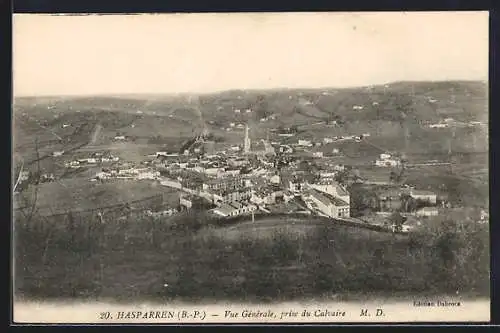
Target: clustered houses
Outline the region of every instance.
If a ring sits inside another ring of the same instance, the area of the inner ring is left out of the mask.
[[[171,216],[179,212],[178,211],[178,210],[174,208],[169,208],[156,212],[154,212],[150,210],[146,210],[146,215],[151,217],[158,218],[167,216]]]
[[[126,167],[119,168],[121,167],[103,168],[101,172],[97,173],[93,179],[96,180],[119,179],[147,180],[155,180],[159,178],[160,172],[154,170],[150,168],[140,168],[124,166]]]
[[[231,189],[225,189],[210,191],[212,197],[212,201],[214,204],[223,203],[227,203],[247,201],[251,199],[252,193],[252,189],[249,187],[245,188]]]
[[[398,158],[394,157],[389,154],[383,153],[385,154],[380,154],[380,158],[375,161],[375,165],[381,167],[397,167],[401,166],[401,160]]]
[[[310,166],[322,160],[292,155],[294,150],[289,146],[267,140],[250,140],[248,126],[238,126],[234,127],[245,128],[243,144],[220,150],[210,149],[210,154],[205,151],[193,152],[192,145],[178,153],[159,151],[152,155],[153,160],[141,162],[141,166],[128,163],[113,163],[95,175],[94,180],[121,179],[158,181],[160,185],[176,188],[183,193],[179,200],[178,209],[168,208],[158,212],[146,211],[152,217],[170,216],[178,210],[193,208],[193,197],[201,198],[215,206],[210,211],[217,216],[232,217],[261,211],[269,213],[272,209],[279,211],[282,203],[288,203],[294,199],[305,201],[314,213],[334,218],[350,217],[350,197],[346,189],[334,181],[335,174],[344,169],[342,165],[331,165],[323,164],[320,168],[304,169],[304,163]],[[69,162],[68,167],[78,167],[83,163],[94,165],[106,162],[118,162],[118,159],[108,154],[94,154],[90,157]],[[322,144],[301,139],[297,146],[310,147]],[[299,208],[304,209],[303,204],[297,201]]]
[[[170,160],[163,158],[161,164],[164,169],[160,182],[161,184],[178,188],[189,193],[193,193],[206,199],[217,207],[210,211],[218,216],[231,217],[254,212],[258,210],[266,211],[267,207],[283,202],[288,202],[305,191],[317,189],[318,193],[322,193],[331,203],[332,207],[328,206],[329,211],[319,204],[320,208],[315,210],[316,213],[334,217],[348,217],[350,213],[349,205],[350,199],[346,190],[332,180],[339,168],[323,172],[315,183],[311,174],[303,171],[295,170],[297,163],[289,163],[291,174],[282,178],[282,173],[276,169],[276,163],[271,154],[260,154],[253,151],[247,155],[234,155],[230,153],[219,153],[214,155],[197,158],[178,157]],[[217,172],[206,172],[211,168],[217,168]]]
[[[93,153],[90,157],[84,158],[80,158],[73,160],[65,162],[65,167],[70,168],[79,168],[87,166],[92,166],[104,164],[109,163],[114,163],[119,161],[119,158],[108,153]]]

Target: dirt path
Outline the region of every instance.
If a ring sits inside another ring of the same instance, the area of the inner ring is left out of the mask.
[[[95,127],[95,128],[92,134],[90,144],[93,145],[97,142],[97,138],[98,139],[102,129],[102,126],[99,122]]]

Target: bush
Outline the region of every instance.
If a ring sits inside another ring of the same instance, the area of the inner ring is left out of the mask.
[[[111,221],[103,225],[92,219],[67,218],[53,223],[46,221],[16,222],[15,231],[16,243],[15,288],[17,294],[27,297],[99,297],[104,295],[117,298],[136,297],[154,298],[171,297],[189,298],[212,297],[218,299],[256,300],[263,301],[301,297],[312,297],[334,293],[401,292],[464,293],[470,292],[489,295],[489,261],[488,226],[443,219],[405,237],[338,225],[324,225],[315,227],[312,232],[297,236],[284,229],[278,229],[265,238],[252,238],[244,234],[238,238],[227,238],[224,233],[225,228],[217,227],[210,220],[191,212],[160,221],[143,220]],[[168,288],[164,289],[162,280],[168,282]]]

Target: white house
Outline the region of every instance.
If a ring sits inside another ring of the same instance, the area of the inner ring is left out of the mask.
[[[139,179],[152,179],[150,180],[156,179],[160,176],[160,172],[158,171],[146,170],[148,171],[143,171],[138,174],[137,177]]]
[[[214,204],[227,203],[249,200],[252,195],[252,190],[249,188],[243,188],[241,189],[236,189],[220,190],[212,191],[212,200]]]
[[[380,154],[380,159],[378,159],[375,161],[375,165],[381,167],[398,167],[401,165],[401,161],[399,159],[393,158],[392,157],[390,154],[384,153],[382,154]]]
[[[435,207],[423,207],[415,212],[415,215],[421,217],[426,217],[437,216],[439,213],[437,208]]]
[[[321,178],[330,178],[335,177],[336,173],[337,174],[336,172],[326,171],[322,171],[318,173]]]
[[[218,207],[211,210],[214,214],[224,217],[232,217],[241,215],[253,212],[257,209],[257,207],[251,204],[243,204],[238,202],[234,202],[232,203],[224,203],[222,204]]]
[[[54,151],[53,154],[54,157],[58,157],[63,155],[64,153],[64,151]]]
[[[219,173],[223,173],[224,171],[224,169],[222,168],[205,168],[204,171],[205,174],[213,176],[217,176]]]
[[[179,199],[179,204],[187,209],[193,208],[192,207],[192,201],[190,199],[186,198],[185,197],[181,195]]]
[[[120,160],[118,159],[120,158],[111,156],[109,157],[104,157],[100,160],[103,162],[115,162]]]
[[[303,197],[304,201],[307,199],[313,202],[318,210],[325,215],[333,218],[340,217],[350,217],[350,205],[343,200],[332,196],[327,193],[321,192],[316,190],[312,190],[304,193]]]
[[[219,169],[219,171],[216,176],[218,178],[222,178],[230,176],[236,176],[240,175],[241,171],[238,169],[233,169],[229,170],[223,169]]]
[[[384,160],[385,159],[390,159],[391,157],[391,155],[386,153],[382,153],[381,155],[380,153],[380,159]]]
[[[321,181],[314,184],[307,184],[307,187],[330,195],[336,198],[338,198],[344,201],[349,205],[350,203],[350,196],[349,192],[335,181]]]
[[[299,146],[310,147],[312,146],[312,142],[309,140],[304,140],[300,139],[299,138],[298,143]]]
[[[409,191],[410,196],[417,200],[426,201],[432,204],[436,204],[437,200],[437,194],[431,191],[419,190],[410,189],[410,193]]]
[[[274,175],[270,177],[270,182],[273,184],[279,184],[281,180],[280,181],[280,176],[277,174]]]
[[[19,177],[20,181],[25,181],[29,179],[30,173],[29,171],[23,171],[21,172]]]
[[[379,167],[397,167],[401,166],[401,162],[400,160],[392,159],[385,159],[381,160],[377,160],[375,161],[375,165]]]
[[[162,217],[165,216],[171,216],[178,212],[175,208],[170,208],[168,209],[156,212],[149,210],[146,211],[146,215],[156,218]]]
[[[94,178],[97,179],[108,179],[112,177],[111,173],[107,172],[100,172],[96,174]]]
[[[341,164],[337,165],[336,165],[332,168],[336,171],[343,171],[345,170],[345,166]]]
[[[447,128],[449,125],[445,123],[438,123],[436,124],[431,124],[430,123],[429,128]]]
[[[319,151],[317,152],[313,152],[313,157],[318,158],[322,158],[323,156],[323,152]]]
[[[306,185],[307,184],[303,181],[295,179],[291,179],[288,183],[288,189],[293,192],[298,192],[302,190]]]

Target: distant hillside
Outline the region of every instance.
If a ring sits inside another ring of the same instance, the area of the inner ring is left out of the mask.
[[[32,141],[29,133],[40,135],[45,130],[19,120],[22,114],[38,119],[58,134],[64,124],[100,123],[103,127],[104,137],[111,137],[117,133],[146,139],[150,137],[172,137],[185,138],[200,132],[204,126],[215,134],[228,140],[241,137],[239,131],[227,131],[231,124],[249,123],[252,137],[264,137],[268,130],[282,126],[303,125],[312,136],[337,132],[359,134],[367,132],[378,137],[373,139],[389,143],[395,149],[399,149],[404,135],[403,126],[413,138],[421,141],[430,140],[438,144],[420,144],[414,148],[424,151],[430,147],[441,146],[447,133],[427,130],[423,125],[449,118],[464,122],[473,121],[488,122],[488,90],[487,83],[468,81],[447,82],[400,82],[355,88],[333,89],[306,89],[234,90],[196,96],[187,94],[170,95],[140,95],[60,97],[23,97],[15,99],[14,111],[22,138],[18,136],[19,141]],[[459,146],[466,142],[478,142],[486,147],[488,128],[462,135]],[[326,122],[338,121],[341,126],[336,128],[324,126]],[[473,135],[475,140],[469,140],[467,135]]]

